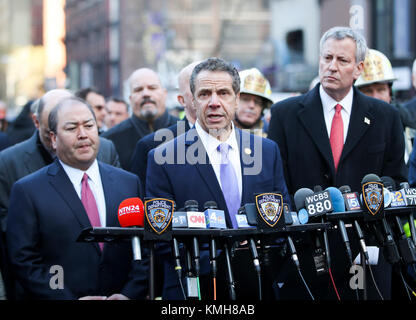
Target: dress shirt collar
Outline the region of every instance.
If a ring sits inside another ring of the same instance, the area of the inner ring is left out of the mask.
[[[332,109],[334,109],[337,104],[341,105],[344,111],[346,111],[350,116],[352,107],[353,99],[353,90],[352,86],[350,90],[348,93],[342,100],[338,102],[326,93],[322,86],[320,84],[319,91],[323,107],[324,113],[328,113],[332,111]]]
[[[86,171],[81,170],[70,166],[64,163],[60,160],[59,160],[64,169],[68,176],[74,186],[81,186],[81,184],[82,178],[85,172],[88,176],[91,181],[96,185],[100,185],[101,183],[101,178],[99,170],[98,162],[96,159],[93,163]]]
[[[219,140],[212,136],[203,129],[199,123],[198,119],[195,124],[195,127],[200,138],[209,156],[210,155],[215,154],[217,151],[218,146],[223,143],[226,143],[232,147],[230,148],[234,151],[238,151],[238,146],[234,124],[232,122],[232,130],[227,140],[223,142]]]

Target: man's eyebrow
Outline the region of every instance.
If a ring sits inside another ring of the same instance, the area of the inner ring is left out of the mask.
[[[65,125],[76,125],[80,123],[77,121],[68,121],[63,124]],[[84,121],[81,123],[83,124],[90,122],[95,120],[92,118],[89,119]]]

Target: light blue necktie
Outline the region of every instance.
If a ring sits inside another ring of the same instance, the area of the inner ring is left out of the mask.
[[[227,143],[223,143],[218,146],[217,150],[221,153],[220,178],[222,190],[227,206],[232,225],[237,230],[238,226],[235,215],[238,213],[238,209],[240,208],[241,200],[239,192],[237,176],[231,162],[229,161],[228,156],[230,147]]]

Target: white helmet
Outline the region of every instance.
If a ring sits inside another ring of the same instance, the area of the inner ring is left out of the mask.
[[[239,74],[241,82],[240,87],[240,93],[245,93],[254,95],[259,96],[263,98],[268,102],[272,104],[274,103],[271,97],[271,87],[269,82],[258,69],[254,68],[245,70],[241,71],[240,70]]]
[[[385,83],[388,82],[392,82],[397,79],[394,74],[391,64],[387,57],[379,51],[373,49],[369,49],[366,58],[364,62],[364,67],[363,71],[360,76],[355,83],[355,87],[359,87],[381,82]]]

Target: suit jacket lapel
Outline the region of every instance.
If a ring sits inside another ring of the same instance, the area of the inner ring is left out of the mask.
[[[254,202],[254,196],[252,193],[253,190],[251,188],[253,185],[252,181],[255,176],[249,174],[245,174],[246,170],[248,171],[252,164],[252,163],[248,161],[243,161],[248,157],[246,156],[254,157],[254,152],[255,152],[253,144],[253,136],[249,133],[240,129],[236,129],[236,134],[239,150],[241,167],[242,185],[242,193],[241,202],[244,203],[250,202]]]
[[[313,90],[309,92],[301,103],[305,108],[300,109],[298,113],[298,117],[300,122],[304,127],[306,131],[310,136],[314,142],[317,148],[320,152],[330,167],[334,170],[334,166],[332,154],[332,151],[329,140],[324,117],[323,112],[323,108],[319,93],[319,86],[316,86]]]
[[[185,142],[186,152],[185,154],[188,155],[188,151],[190,147],[191,147],[198,152],[198,158],[204,162],[198,161],[195,166],[199,173],[202,179],[209,189],[214,200],[220,208],[227,208],[225,200],[220,186],[217,179],[213,168],[210,163],[208,155],[198,134],[195,128],[193,126],[186,134]]]
[[[370,107],[367,103],[363,103],[361,95],[354,87],[354,91],[353,104],[349,124],[348,132],[346,141],[343,150],[340,161],[342,161],[351,152],[367,130],[370,124],[373,120],[373,116],[370,111]]]
[[[58,160],[56,159],[51,165],[48,170],[48,174],[50,175],[50,182],[57,192],[61,197],[70,209],[73,214],[80,224],[80,229],[91,228],[91,224],[89,220],[88,216],[83,205],[74,188],[71,182]],[[99,253],[100,251],[98,244],[94,242],[94,245]]]

